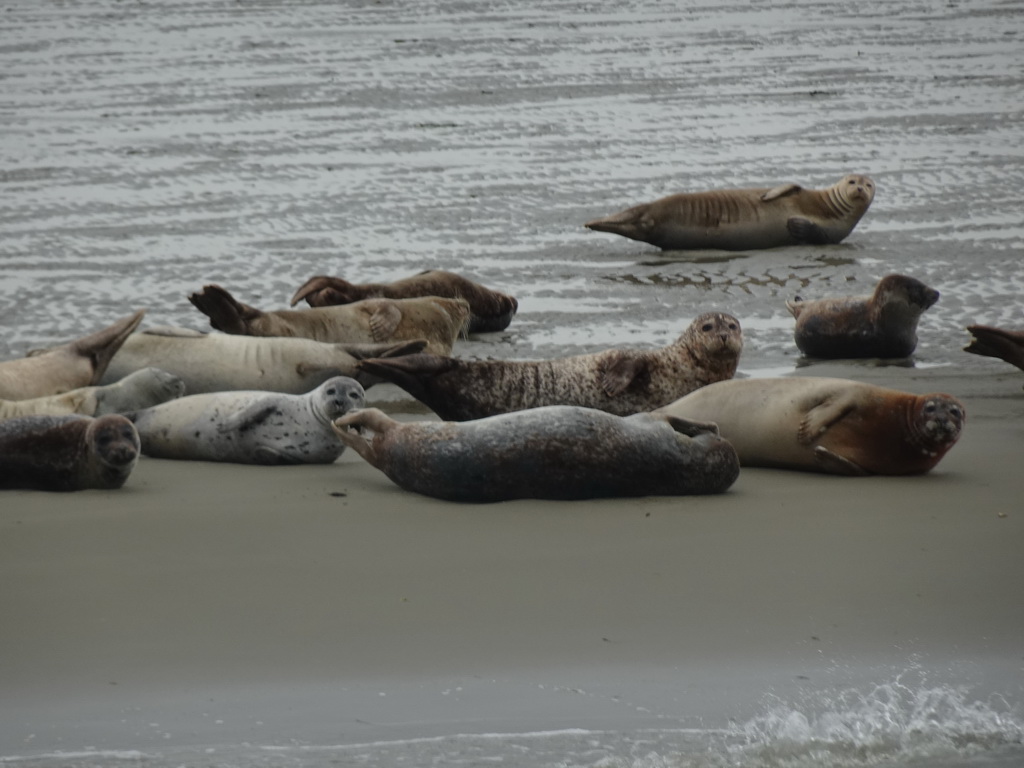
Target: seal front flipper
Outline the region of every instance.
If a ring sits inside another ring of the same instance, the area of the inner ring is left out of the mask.
[[[787,228],[791,236],[799,243],[818,245],[832,244],[832,239],[828,234],[825,229],[805,218],[799,217],[792,217],[787,220]]]
[[[826,397],[818,404],[808,409],[798,428],[797,439],[802,444],[809,445],[813,443],[834,424],[856,409],[855,397],[848,394],[839,397],[831,396]]]
[[[253,463],[263,465],[295,465],[304,463],[301,459],[283,451],[277,450],[265,445],[259,445],[252,451]]]
[[[402,314],[399,308],[389,303],[381,303],[374,306],[372,310],[367,309],[369,316],[368,320],[370,333],[373,339],[380,342],[389,339],[396,330],[402,319]]]
[[[230,416],[216,426],[219,433],[240,433],[254,428],[265,422],[274,415],[280,413],[279,409],[274,403],[257,402]]]
[[[844,458],[822,446],[816,446],[813,451],[816,462],[820,465],[822,471],[834,474],[853,476],[867,476],[869,473],[861,467],[853,462]]]
[[[768,202],[799,192],[803,189],[799,184],[793,183],[788,183],[773,188],[764,193],[761,197],[761,201]]]
[[[601,388],[608,397],[615,397],[627,391],[635,382],[643,377],[649,378],[647,361],[644,357],[628,356],[617,351],[599,366]]]

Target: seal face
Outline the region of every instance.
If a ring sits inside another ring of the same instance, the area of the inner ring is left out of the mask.
[[[569,499],[655,495],[711,494],[723,492],[735,481],[740,468],[733,448],[718,436],[715,425],[643,413],[621,418],[598,410],[568,406],[554,406],[521,411],[468,422],[397,422],[376,409],[358,410],[335,421],[335,429],[341,439],[402,488],[444,500],[467,502],[492,502],[522,498]]]
[[[870,296],[825,299],[805,301],[799,297],[785,304],[796,320],[794,339],[799,349],[807,356],[822,358],[905,358],[913,354],[917,344],[917,327],[922,313],[937,302],[940,294],[917,279],[905,275],[891,274],[881,279]]]
[[[821,245],[838,243],[848,236],[869,208],[875,194],[875,186],[870,177],[849,173],[829,188],[813,190],[791,183],[770,188],[730,189],[677,194],[630,208],[613,215],[588,222],[584,226],[596,231],[608,232],[670,250],[711,249],[736,250],[763,249],[789,245],[810,244]]]

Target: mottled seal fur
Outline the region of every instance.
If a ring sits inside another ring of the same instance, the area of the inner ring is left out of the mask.
[[[892,273],[881,279],[870,296],[831,298],[807,301],[799,297],[785,303],[787,308],[796,320],[794,339],[797,346],[806,356],[821,358],[906,358],[913,353],[917,344],[917,326],[922,313],[938,301],[939,293],[913,277]]]
[[[806,189],[793,182],[772,188],[728,189],[676,194],[630,208],[614,215],[588,222],[584,225],[592,230],[612,233],[670,250],[715,249],[732,250],[764,249],[788,245],[809,244],[821,245],[838,243],[848,236],[868,209],[874,197],[874,184],[868,176],[849,174],[825,189]]]
[[[374,283],[354,284],[339,277],[321,276],[312,277],[295,292],[290,303],[292,307],[304,298],[311,307],[320,307],[347,304],[370,298],[402,299],[429,296],[466,299],[470,308],[469,333],[501,331],[507,327],[518,309],[518,302],[514,297],[498,292],[455,273],[434,269],[388,283]]]
[[[655,412],[676,417],[705,419],[717,423],[723,437],[734,444],[742,466],[776,467],[848,475],[909,475],[929,472],[956,443],[966,422],[966,410],[961,402],[947,393],[918,395],[844,379],[812,377],[732,380],[709,385]]]
[[[966,328],[973,336],[970,344],[963,351],[978,355],[998,358],[1019,368],[1024,370],[1024,331],[1004,329],[985,325],[971,325]]]
[[[193,395],[128,414],[139,433],[143,454],[160,458],[227,462],[270,465],[297,464],[322,464],[334,462],[345,448],[332,429],[332,421],[350,410],[362,407],[364,403],[364,390],[354,379],[336,376],[305,395],[298,395],[253,391],[222,392]]]
[[[78,415],[48,416],[44,415],[22,416],[0,422],[0,489],[19,488],[53,491],[70,491],[86,489],[114,489],[123,486],[136,464],[140,450],[139,437],[132,423],[122,415],[110,414],[95,418]]]
[[[465,502],[493,502],[521,498],[568,499],[721,493],[736,480],[740,468],[733,448],[719,437],[715,425],[643,413],[623,418],[593,409],[570,406],[548,406],[466,422],[397,422],[375,408],[353,412],[334,422],[340,438],[403,489],[446,500]]]
[[[541,361],[466,360],[419,354],[391,360],[363,360],[358,367],[398,385],[447,421],[460,421],[547,405],[573,405],[594,408],[622,416],[662,406],[701,386],[734,376],[742,346],[742,335],[738,319],[728,314],[713,312],[698,316],[672,345],[652,350],[613,349],[591,354]]]

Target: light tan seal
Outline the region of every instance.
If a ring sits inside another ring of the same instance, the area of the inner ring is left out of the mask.
[[[966,328],[973,336],[970,344],[963,351],[978,355],[999,358],[1012,365],[1024,370],[1024,331],[1004,329],[985,325],[971,325]]]
[[[573,405],[594,408],[622,416],[662,406],[701,386],[734,376],[743,344],[739,321],[729,314],[714,312],[698,316],[674,343],[657,350],[614,349],[573,357],[538,361],[466,360],[419,354],[391,360],[364,360],[358,367],[398,385],[445,420],[460,421],[548,405]]]
[[[33,352],[24,358],[0,362],[0,398],[11,400],[23,400],[59,394],[98,383],[112,358],[126,338],[137,328],[145,312],[140,310],[97,332],[53,348]]]
[[[774,467],[848,475],[907,475],[925,473],[932,469],[958,440],[966,420],[966,410],[958,399],[946,394],[917,395],[860,382],[831,378],[798,377],[794,378],[731,380],[710,385],[654,412],[682,418],[699,418],[717,423],[723,437],[734,445],[742,466]]]
[[[471,311],[469,333],[495,332],[505,329],[510,323],[518,308],[518,302],[514,297],[498,292],[458,274],[434,269],[388,283],[373,283],[355,284],[338,277],[320,275],[311,278],[296,291],[289,303],[294,306],[303,299],[312,307],[334,306],[372,298],[402,299],[429,296],[466,299]]]
[[[586,223],[586,227],[596,231],[608,232],[651,244],[667,250],[720,249],[729,251],[760,249],[803,244],[821,245],[838,243],[848,236],[868,209],[874,197],[875,185],[868,176],[849,174],[825,189],[806,189],[793,182],[770,188],[729,189],[677,194],[633,207],[616,214]]]
[[[455,341],[466,334],[470,315],[468,303],[464,300],[439,297],[424,297],[405,299],[368,299],[350,304],[297,310],[262,311],[236,301],[230,293],[216,285],[206,285],[202,291],[189,295],[189,301],[210,318],[211,327],[229,334],[305,338],[328,343],[378,343],[420,339],[427,340],[427,351],[436,354],[449,354]]]
[[[808,357],[827,358],[906,358],[913,354],[918,342],[917,327],[922,313],[938,301],[940,293],[911,276],[892,274],[881,278],[870,296],[828,298],[808,301],[798,297],[785,303],[787,308],[796,320],[794,339],[798,348]]]
[[[450,501],[484,503],[526,498],[563,500],[658,495],[662,496],[723,493],[737,478],[740,468],[733,448],[718,436],[715,425],[642,413],[623,418],[592,409],[569,406],[549,406],[465,422],[397,422],[376,409],[355,411],[334,422],[339,438],[403,489]]]

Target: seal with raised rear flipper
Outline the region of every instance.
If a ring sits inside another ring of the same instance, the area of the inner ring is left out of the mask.
[[[335,421],[335,431],[346,444],[403,489],[450,501],[483,503],[526,498],[562,500],[661,495],[711,494],[725,492],[738,477],[739,467],[734,449],[718,435],[715,425],[643,413],[624,418],[593,409],[569,406],[548,406],[466,422],[397,422],[375,408],[355,411]]]
[[[1006,329],[984,325],[971,325],[966,328],[972,335],[971,343],[965,347],[964,351],[978,355],[999,358],[1012,365],[1024,370],[1024,331]]]

